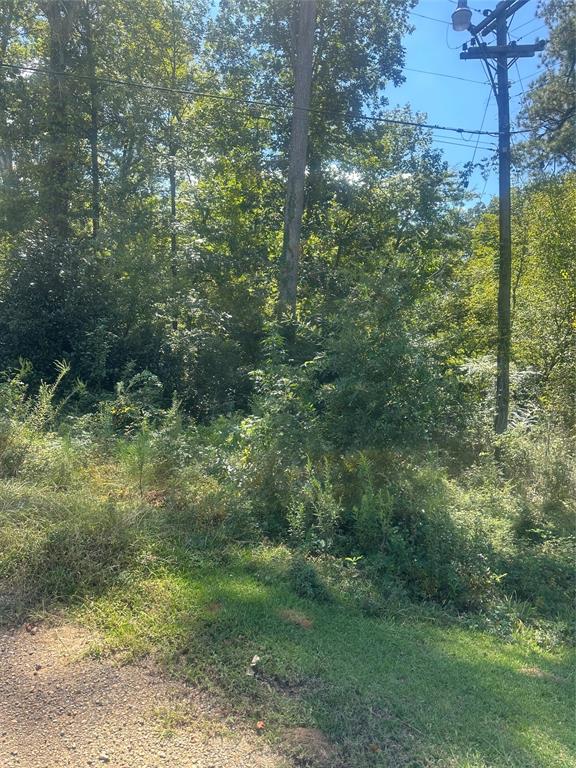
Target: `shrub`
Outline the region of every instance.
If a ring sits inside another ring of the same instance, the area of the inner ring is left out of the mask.
[[[576,537],[567,537],[559,539],[548,539],[540,545],[521,543],[505,564],[506,572],[503,585],[506,591],[520,601],[526,601],[537,610],[540,615],[550,617],[561,615],[572,615],[576,582],[574,567],[576,560]]]
[[[358,504],[353,507],[354,525],[354,537],[361,551],[365,552],[382,551],[391,534],[391,517],[393,506],[393,498],[388,488],[375,488],[372,469],[371,465],[365,454],[361,454],[358,471],[360,484],[360,499]]]
[[[301,554],[295,553],[292,558],[289,571],[289,580],[292,588],[299,597],[315,600],[321,602],[325,602],[330,600],[330,594],[326,586],[320,577],[313,563]]]
[[[315,471],[310,460],[306,465],[301,483],[295,484],[292,490],[287,517],[292,537],[302,544],[306,544],[309,548],[322,551],[327,551],[333,548],[342,522],[343,508],[335,493],[329,461],[325,458],[319,471]]]

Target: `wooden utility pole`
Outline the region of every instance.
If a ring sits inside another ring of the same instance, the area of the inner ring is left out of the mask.
[[[497,364],[495,431],[499,434],[505,432],[508,425],[510,393],[510,378],[509,374],[511,343],[511,286],[512,264],[510,176],[511,161],[510,152],[510,126],[508,69],[518,58],[534,56],[535,52],[544,49],[544,41],[529,45],[508,44],[507,19],[529,0],[503,0],[491,13],[487,12],[483,21],[467,30],[474,36],[469,48],[467,43],[459,58],[464,59],[480,59],[485,62],[495,95],[498,107],[499,133],[498,151],[499,165],[499,244],[498,325]],[[480,42],[479,35],[485,36],[496,31],[496,46],[489,46],[485,43]]]
[[[497,57],[497,98],[499,129],[498,151],[499,155],[499,271],[498,294],[498,332],[497,365],[495,430],[498,434],[506,431],[508,423],[510,391],[509,375],[511,340],[511,287],[512,259],[510,177],[511,173],[510,136],[509,83],[507,54],[503,53]],[[506,17],[503,13],[497,20],[497,47],[507,47],[507,26]]]
[[[284,216],[284,229],[282,255],[280,260],[279,281],[278,315],[280,320],[294,324],[296,316],[298,270],[301,247],[301,230],[304,204],[305,173],[307,157],[313,62],[313,54],[317,5],[316,0],[300,0],[297,4],[297,33],[294,60],[294,88],[290,146]]]

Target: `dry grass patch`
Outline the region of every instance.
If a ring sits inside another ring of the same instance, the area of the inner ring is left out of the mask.
[[[284,620],[305,629],[312,629],[314,625],[313,621],[304,614],[294,609],[287,609],[280,611],[280,617]]]
[[[287,753],[301,765],[313,768],[337,768],[341,763],[338,751],[335,747],[319,729],[308,727],[295,727],[285,731],[283,745]]]

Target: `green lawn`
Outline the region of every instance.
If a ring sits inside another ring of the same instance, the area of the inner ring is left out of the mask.
[[[542,649],[526,631],[506,640],[422,609],[393,610],[390,616],[370,618],[337,596],[327,604],[296,597],[286,576],[286,550],[261,548],[256,551],[199,555],[179,550],[165,560],[151,560],[117,586],[78,608],[76,617],[104,631],[104,644],[94,652],[118,651],[130,657],[153,652],[173,672],[222,696],[237,713],[253,721],[264,720],[269,737],[280,739],[284,728],[291,725],[320,728],[335,745],[342,765],[360,768],[371,766],[427,766],[469,768],[567,768],[576,766],[573,683],[574,657],[568,648]],[[261,657],[255,677],[245,674],[254,654]]]

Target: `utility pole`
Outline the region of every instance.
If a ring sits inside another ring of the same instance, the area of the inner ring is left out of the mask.
[[[511,341],[511,288],[512,264],[510,173],[511,166],[510,139],[509,82],[508,73],[509,67],[519,58],[530,57],[544,48],[545,40],[529,45],[518,45],[514,42],[508,43],[508,18],[517,12],[529,0],[505,0],[499,3],[494,11],[484,11],[484,20],[477,25],[470,24],[472,14],[465,0],[459,0],[458,7],[453,16],[453,26],[456,31],[469,31],[473,37],[470,43],[464,44],[460,59],[479,59],[484,62],[496,97],[498,111],[499,209],[498,328],[495,431],[498,435],[505,432],[508,426],[510,391],[510,378],[509,374]],[[479,35],[486,36],[492,32],[496,32],[496,46],[490,46],[480,41]]]
[[[499,270],[498,293],[498,335],[497,358],[496,409],[494,424],[495,432],[499,434],[506,431],[508,423],[510,392],[510,378],[509,374],[511,343],[511,286],[512,264],[511,219],[511,178],[509,86],[507,52],[497,56],[497,97],[499,132],[498,150],[499,162]],[[500,14],[497,20],[496,34],[498,47],[505,48],[507,43],[507,24],[505,14]]]

